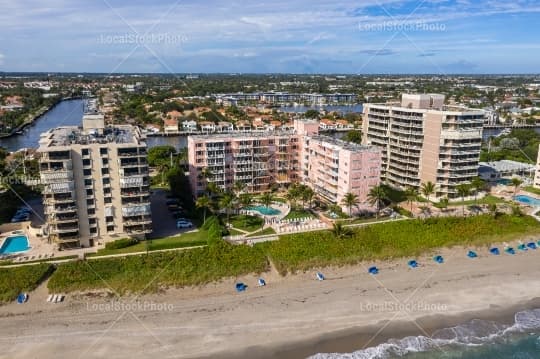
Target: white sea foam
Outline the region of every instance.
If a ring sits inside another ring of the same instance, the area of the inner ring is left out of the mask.
[[[516,333],[524,333],[540,329],[540,309],[519,312],[515,314],[515,321],[513,325],[509,326],[494,322],[481,320],[473,320],[468,323],[449,328],[442,329],[435,332],[431,338],[423,336],[409,337],[401,339],[392,339],[387,342],[377,346],[350,353],[321,353],[310,357],[310,359],[383,359],[403,356],[410,353],[427,351],[451,345],[462,346],[477,346],[493,342],[499,338]]]

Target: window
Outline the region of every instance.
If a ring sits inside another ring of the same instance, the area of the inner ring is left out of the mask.
[[[89,169],[84,169],[83,171],[83,175],[86,176],[90,176],[91,174],[91,170]]]
[[[101,171],[102,175],[106,175],[109,174],[109,169],[107,168],[102,168]]]
[[[102,161],[103,166],[104,165],[108,165],[108,158],[103,158]]]
[[[90,206],[94,205],[94,200],[92,199],[88,199],[87,201],[87,205]]]
[[[106,148],[100,148],[100,154],[103,155],[107,155],[108,151],[108,149]]]
[[[112,198],[110,197],[106,197],[104,200],[105,203],[108,204],[112,203]]]
[[[106,184],[110,184],[110,178],[103,178],[102,183],[106,185]]]
[[[96,224],[97,222],[95,218],[90,218],[89,220],[89,224]]]
[[[95,209],[88,209],[87,212],[88,215],[94,215],[95,213]]]
[[[90,166],[91,164],[91,163],[90,159],[83,159],[83,166]]]
[[[89,149],[85,148],[83,148],[81,154],[82,152],[82,156],[85,156],[89,155]]]
[[[106,218],[106,222],[113,222],[114,220],[113,221],[113,216],[107,216]]]
[[[87,186],[91,186],[92,184],[92,180],[90,179],[85,179],[84,181],[84,185]]]
[[[91,189],[87,189],[86,192],[87,196],[92,196],[93,194],[93,190]]]
[[[111,188],[104,188],[104,193],[107,194],[111,193]]]
[[[113,232],[114,230],[114,226],[107,226],[107,232]]]
[[[94,228],[90,228],[90,234],[97,234],[97,228],[93,227]]]

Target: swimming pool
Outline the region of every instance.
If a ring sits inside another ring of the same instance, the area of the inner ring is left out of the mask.
[[[6,238],[4,242],[0,248],[0,254],[10,254],[27,251],[29,249],[30,249],[28,240],[25,235],[18,235],[12,236]]]
[[[514,200],[519,202],[525,204],[532,206],[540,206],[540,200],[526,195],[519,195],[514,197]]]
[[[271,207],[261,206],[263,205],[259,206],[254,206],[246,208],[247,210],[256,211],[264,215],[275,216],[273,215],[278,215],[282,212],[279,210]]]
[[[501,178],[497,180],[496,183],[502,185],[509,185],[511,184],[511,180],[506,178]]]

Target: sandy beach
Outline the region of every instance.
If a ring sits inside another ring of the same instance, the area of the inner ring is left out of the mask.
[[[464,247],[439,252],[445,257],[445,264],[435,264],[430,257],[418,258],[421,268],[409,269],[405,260],[375,263],[382,272],[374,277],[367,274],[367,264],[338,268],[326,268],[322,270],[328,280],[321,282],[315,280],[315,271],[282,277],[275,273],[264,273],[267,287],[256,287],[258,277],[252,276],[228,280],[198,288],[168,289],[159,294],[125,297],[112,302],[101,293],[68,295],[63,304],[46,304],[47,290],[44,284],[31,294],[29,302],[23,305],[11,304],[0,307],[0,339],[2,347],[0,358],[57,358],[62,357],[85,358],[198,358],[202,357],[243,358],[303,358],[319,352],[349,352],[378,344],[392,337],[399,338],[409,335],[429,334],[436,329],[455,325],[475,318],[511,321],[516,310],[540,306],[540,287],[537,282],[540,271],[540,250],[491,256],[485,248],[478,250],[479,258],[468,259]],[[249,285],[245,293],[236,293],[233,286],[237,279]]]

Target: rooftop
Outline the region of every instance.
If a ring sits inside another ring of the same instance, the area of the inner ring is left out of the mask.
[[[531,164],[509,160],[499,160],[501,161],[483,162],[479,162],[479,172],[495,171],[498,172],[509,172],[530,171],[534,171],[536,166]]]
[[[287,136],[296,135],[296,131],[290,130],[276,130],[272,131],[257,131],[241,132],[243,131],[224,133],[214,133],[206,135],[200,135],[188,136],[196,140],[215,140],[217,141],[231,139],[254,139],[258,138],[271,137]]]
[[[74,126],[58,127],[41,134],[40,143],[40,151],[46,148],[59,147],[67,147],[75,145],[110,144],[121,144],[144,145],[144,140],[139,129],[130,125],[120,125],[116,126],[105,127],[102,131],[96,130],[84,130],[80,127]]]
[[[350,142],[343,141],[329,136],[321,135],[313,135],[311,136],[307,136],[311,139],[318,141],[324,142],[339,148],[353,152],[362,152],[369,151],[378,152],[379,150],[374,146],[369,146],[357,144]]]

